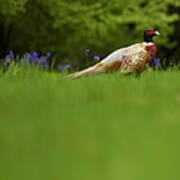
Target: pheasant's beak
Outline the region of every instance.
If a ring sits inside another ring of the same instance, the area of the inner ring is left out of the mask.
[[[161,34],[157,31],[155,31],[155,35],[159,36]]]

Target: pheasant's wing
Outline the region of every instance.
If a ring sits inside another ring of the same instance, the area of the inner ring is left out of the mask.
[[[131,72],[135,71],[139,68],[143,67],[149,57],[145,48],[145,44],[143,43],[137,43],[137,44],[124,48],[117,50],[112,53],[103,60],[102,63],[106,64],[109,70],[121,70],[121,72]]]
[[[104,62],[108,64],[110,64],[116,61],[123,61],[127,55],[129,57],[134,57],[134,55],[137,55],[143,51],[145,51],[144,47],[145,48],[146,47],[142,44],[144,43],[139,43],[123,48],[119,49],[113,52],[105,58],[102,62]]]

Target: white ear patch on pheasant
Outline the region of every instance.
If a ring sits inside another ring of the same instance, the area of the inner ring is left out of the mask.
[[[119,49],[113,52],[101,61],[93,66],[79,72],[75,72],[75,73],[69,75],[69,77],[73,78],[77,78],[85,75],[89,75],[98,74],[110,71],[119,71],[122,73],[141,72],[152,60],[156,55],[157,51],[157,47],[155,43],[153,41],[153,37],[159,34],[153,29],[147,29],[144,33],[144,41],[124,48]]]

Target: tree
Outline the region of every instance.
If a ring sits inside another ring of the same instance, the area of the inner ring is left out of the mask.
[[[17,15],[19,13],[25,10],[25,8],[24,7],[27,1],[28,0],[18,0],[20,1],[14,0],[9,0],[3,1],[5,0],[0,0],[0,52],[2,52],[2,54],[5,52],[9,45],[10,38],[12,31],[12,23]]]
[[[19,54],[29,50],[61,52],[61,55],[65,57],[76,57],[80,58],[84,49],[89,48],[93,49],[94,52],[105,56],[114,49],[142,40],[142,33],[145,28],[153,27],[159,29],[161,33],[161,38],[157,39],[158,43],[162,46],[165,52],[176,47],[180,40],[175,38],[173,42],[171,37],[175,31],[177,34],[176,25],[180,18],[180,12],[175,10],[175,9],[180,7],[180,0],[113,0],[109,1],[105,0],[101,0],[97,1],[93,0],[89,1],[90,0],[48,0],[44,1],[40,0],[10,0],[4,1],[0,0],[0,9],[1,25],[3,32],[1,38],[2,45],[1,43],[0,51],[6,52],[8,48],[15,49]],[[11,29],[12,33],[8,33]],[[5,43],[10,42],[8,45]]]

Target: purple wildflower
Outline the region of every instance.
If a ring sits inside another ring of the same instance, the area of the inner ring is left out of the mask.
[[[100,56],[96,55],[94,57],[93,55],[93,60],[96,61],[100,61],[101,57],[100,59]]]
[[[61,71],[71,68],[71,65],[69,64],[64,64],[66,65],[61,65],[57,66],[56,70],[57,68],[57,71]]]
[[[46,57],[40,57],[39,59],[38,57],[36,63],[39,64],[44,64],[48,62],[48,58]]]
[[[31,54],[30,53],[26,53],[25,55],[24,53],[23,61],[29,61],[31,58]]]
[[[15,57],[13,51],[11,49],[6,56],[6,58],[13,59]]]
[[[34,62],[38,62],[39,58],[38,56],[40,55],[36,52],[32,52],[31,54],[30,52],[30,60]]]
[[[28,62],[31,64],[36,65],[38,65],[44,68],[44,69],[48,69],[49,68],[49,64],[48,59],[50,55],[49,53],[44,56],[40,57],[38,53],[37,52],[34,52],[30,53],[26,53],[24,56],[23,61]]]
[[[36,52],[32,52],[31,55],[33,57],[38,57],[40,55]]]
[[[41,57],[37,57],[35,63],[36,64],[42,67],[46,70],[50,69],[49,68],[49,64],[48,57],[47,56],[43,56]]]
[[[3,63],[3,72],[6,72],[7,71],[10,64],[14,58],[15,57],[13,52],[11,49],[6,56],[6,57]]]
[[[152,65],[156,66],[154,67],[162,68],[160,61],[160,59],[156,57],[155,56],[152,60]]]
[[[49,57],[53,54],[51,52],[47,52],[46,55],[48,57]]]

